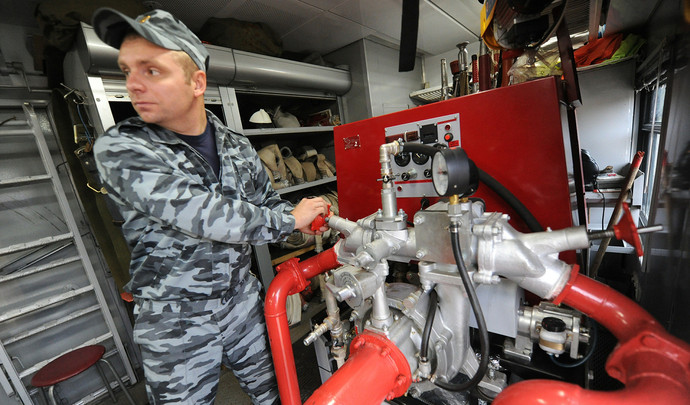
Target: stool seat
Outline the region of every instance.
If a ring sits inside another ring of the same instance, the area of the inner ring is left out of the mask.
[[[31,385],[40,388],[44,398],[53,405],[57,405],[60,401],[55,399],[55,385],[69,379],[95,365],[108,393],[113,402],[117,402],[112,388],[102,369],[100,363],[106,364],[115,377],[115,379],[127,398],[130,404],[135,405],[134,400],[110,362],[102,357],[105,353],[105,347],[98,345],[90,345],[66,353],[42,367],[31,379]],[[45,389],[48,388],[48,398],[45,397]]]
[[[50,362],[40,369],[32,378],[31,384],[36,387],[44,387],[51,386],[71,378],[86,370],[98,362],[102,357],[105,352],[105,348],[100,345],[90,345],[64,354]]]

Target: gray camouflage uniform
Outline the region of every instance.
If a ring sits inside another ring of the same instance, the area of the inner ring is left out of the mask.
[[[110,196],[117,203],[125,220],[122,230],[131,250],[131,279],[125,288],[135,296],[137,318],[134,329],[135,342],[141,346],[150,403],[211,404],[215,399],[221,362],[233,371],[255,403],[276,403],[278,394],[267,338],[258,280],[249,273],[251,245],[280,240],[292,232],[296,220],[289,212],[294,208],[274,191],[257,154],[246,137],[230,131],[211,113],[207,111],[208,124],[214,127],[220,162],[219,179],[202,156],[170,131],[159,126],[146,124],[139,118],[130,118],[118,124],[99,137],[94,147],[98,169]]]

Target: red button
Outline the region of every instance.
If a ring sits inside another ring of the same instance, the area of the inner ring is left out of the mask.
[[[453,140],[453,134],[451,133],[446,133],[444,136],[444,140],[447,142],[451,142],[449,141]]]

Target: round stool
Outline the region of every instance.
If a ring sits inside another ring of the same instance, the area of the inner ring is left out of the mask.
[[[48,399],[52,405],[58,405],[54,395],[54,386],[59,383],[67,380],[81,373],[96,364],[99,373],[113,401],[117,402],[109,382],[106,378],[104,373],[99,363],[102,362],[106,364],[115,377],[118,384],[131,404],[135,405],[134,401],[116,372],[110,363],[103,356],[105,352],[105,347],[100,345],[89,345],[69,352],[62,355],[42,367],[32,378],[31,383],[34,387],[38,387],[43,390],[48,386]]]

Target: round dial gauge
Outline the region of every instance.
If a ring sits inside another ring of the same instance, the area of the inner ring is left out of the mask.
[[[448,189],[449,182],[448,177],[448,170],[447,163],[446,159],[443,154],[439,151],[434,156],[432,162],[432,179],[433,185],[438,195],[445,196]]]
[[[422,165],[426,164],[429,159],[429,156],[423,153],[414,152],[413,154],[412,152],[412,161],[418,165]]]
[[[411,160],[411,158],[410,153],[403,153],[401,154],[395,155],[394,160],[398,166],[403,167],[409,164]]]
[[[433,185],[438,195],[443,196],[459,195],[462,196],[470,195],[476,191],[478,184],[478,174],[476,166],[467,156],[464,150],[460,148],[454,148],[452,149],[443,149],[434,154],[431,168]]]

